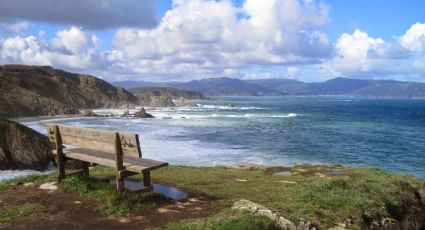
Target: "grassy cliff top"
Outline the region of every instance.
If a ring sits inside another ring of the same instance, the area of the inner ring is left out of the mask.
[[[348,218],[352,220],[352,229],[363,228],[369,221],[378,220],[387,217],[398,221],[403,220],[412,206],[423,207],[422,199],[425,195],[425,181],[413,177],[389,173],[375,169],[351,168],[340,166],[326,166],[299,165],[292,167],[250,167],[244,168],[171,166],[152,172],[153,182],[172,185],[195,196],[203,196],[215,201],[207,208],[211,210],[207,216],[187,216],[180,218],[171,218],[163,223],[161,228],[180,229],[223,229],[226,225],[230,229],[243,229],[247,226],[260,226],[252,229],[260,229],[271,224],[261,218],[251,220],[243,213],[235,213],[230,210],[230,206],[236,201],[244,198],[265,206],[273,211],[296,223],[306,219],[319,229],[331,227],[343,222]],[[99,201],[99,210],[107,215],[126,215],[125,212],[137,216],[147,210],[151,213],[164,205],[163,200],[160,196],[154,196],[129,193],[122,195],[117,195],[111,184],[98,179],[86,179],[70,177],[60,185],[65,191]],[[1,195],[29,181],[40,183],[54,180],[55,174],[42,176],[35,176],[0,183],[0,199],[7,203]],[[103,167],[95,167],[90,170],[93,178],[113,177],[114,169]],[[129,179],[141,180],[140,176],[134,176]],[[141,208],[144,202],[148,205],[148,209]]]

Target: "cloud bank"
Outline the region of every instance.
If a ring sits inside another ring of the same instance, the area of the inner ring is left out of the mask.
[[[150,28],[156,26],[158,19],[155,7],[155,1],[151,0],[83,0],[12,0],[14,1],[0,0],[0,20],[25,20],[60,24],[71,25],[92,29],[103,29],[123,27],[145,27]]]
[[[94,33],[85,28],[95,27],[102,28],[101,22],[82,22],[80,26],[71,26],[66,29],[57,31],[53,38],[46,39],[42,31],[39,35],[23,36],[21,32],[27,28],[28,24],[24,22],[16,23],[16,27],[4,25],[3,30],[8,29],[12,35],[4,38],[0,38],[0,63],[16,63],[40,65],[50,65],[60,68],[95,74],[108,80],[129,79],[141,79],[153,81],[172,80],[184,80],[225,76],[250,79],[265,78],[289,78],[316,81],[339,76],[355,78],[391,78],[401,80],[425,81],[425,23],[415,23],[403,33],[390,41],[377,37],[373,37],[359,28],[350,33],[344,33],[333,43],[321,29],[330,22],[328,5],[312,0],[270,0],[266,1],[246,0],[239,8],[230,1],[181,0],[174,0],[172,9],[168,10],[155,28],[143,28],[143,24],[135,28],[125,28],[133,24],[121,22],[125,26],[117,28],[111,50],[101,50],[102,41]],[[124,1],[122,7],[112,0],[104,0],[105,9],[114,9],[114,14],[125,11],[131,1]],[[74,4],[82,4],[89,9],[92,3],[83,3],[78,1]],[[145,1],[148,6],[154,1]],[[139,15],[127,17],[148,17]],[[19,18],[15,12],[13,18]],[[137,10],[138,2],[133,10]],[[110,19],[103,17],[101,21]]]

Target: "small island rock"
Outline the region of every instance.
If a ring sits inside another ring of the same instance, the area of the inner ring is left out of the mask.
[[[144,108],[140,108],[142,109],[140,111],[135,113],[134,116],[134,117],[145,118],[154,118],[154,116],[146,112]]]

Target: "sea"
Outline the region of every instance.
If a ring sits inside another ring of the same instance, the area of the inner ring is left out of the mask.
[[[425,100],[401,99],[365,99],[329,96],[301,97],[283,97],[213,97],[209,100],[195,101],[196,106],[165,108],[151,108],[146,110],[157,118],[145,119],[120,116],[125,112],[121,109],[98,109],[94,111],[100,115],[115,115],[108,117],[73,118],[25,122],[24,124],[46,135],[45,123],[56,123],[103,129],[135,132],[139,134],[142,153],[142,157],[166,161],[173,165],[212,166],[217,165],[230,165],[238,163],[247,163],[282,166],[290,166],[296,164],[340,164],[348,166],[377,168],[397,173],[410,174],[425,180]],[[131,114],[137,110],[130,110]]]

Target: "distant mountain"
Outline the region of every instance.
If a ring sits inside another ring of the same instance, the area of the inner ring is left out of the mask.
[[[0,66],[0,117],[9,117],[62,114],[77,113],[79,108],[110,107],[126,104],[137,104],[138,100],[136,97],[122,88],[118,88],[105,81],[90,75],[78,74],[72,73],[46,66],[5,65]]]
[[[174,100],[178,100],[183,98],[187,99],[196,100],[204,100],[208,99],[204,94],[194,91],[178,89],[174,88],[162,87],[146,87],[142,88],[131,88],[127,90],[129,91],[136,96],[144,95],[157,96],[164,96],[169,97]]]
[[[360,97],[383,98],[425,98],[425,83],[408,82],[404,82],[389,80],[362,80],[343,78],[335,78],[324,82],[316,83],[306,83],[290,79],[275,79],[253,80],[242,80],[224,77],[220,78],[212,78],[187,82],[161,83],[143,82],[146,85],[164,86],[197,91],[203,93],[208,96],[262,96],[291,95],[340,95]],[[122,81],[120,85],[125,84]]]
[[[273,90],[273,94],[291,95],[295,94],[299,94],[303,92],[303,90],[307,84],[296,80],[290,79],[262,79],[258,80],[246,80],[246,82],[259,85],[263,87],[264,88]]]
[[[268,89],[261,86],[257,84],[253,84],[242,80],[229,78],[227,77],[223,77],[221,78],[212,78],[200,80],[194,80],[186,83],[182,83],[172,84],[173,87],[182,89],[198,91],[206,94],[212,96],[257,96],[268,95],[273,94],[273,90]]]

